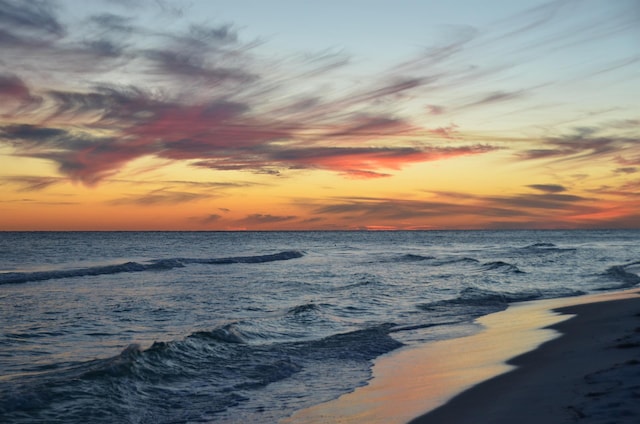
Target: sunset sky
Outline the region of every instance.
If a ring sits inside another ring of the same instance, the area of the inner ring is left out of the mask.
[[[0,0],[0,230],[250,230],[580,228],[640,228],[640,2],[636,0],[447,0],[268,0],[134,0],[50,1]]]

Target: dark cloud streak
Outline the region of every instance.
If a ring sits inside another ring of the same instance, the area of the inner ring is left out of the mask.
[[[44,190],[54,185],[67,181],[65,178],[51,177],[28,176],[8,176],[0,178],[0,181],[5,184],[14,184],[20,186],[19,192],[31,192]]]
[[[559,193],[567,191],[567,190],[564,186],[555,184],[531,184],[533,185],[528,185],[528,187],[548,193]]]
[[[252,214],[236,222],[239,224],[246,225],[258,225],[279,223],[292,221],[297,219],[297,217],[292,215],[284,216],[275,215],[267,214]]]
[[[161,204],[178,204],[196,201],[209,198],[213,196],[206,194],[172,190],[167,188],[161,188],[142,195],[134,195],[113,200],[109,204],[116,205],[120,205],[133,204],[145,206],[153,206]]]
[[[43,33],[62,37],[65,33],[65,29],[55,16],[53,6],[53,2],[44,0],[32,0],[28,1],[20,0],[16,1],[6,0],[0,0],[0,24],[11,31],[26,31],[35,35]]]

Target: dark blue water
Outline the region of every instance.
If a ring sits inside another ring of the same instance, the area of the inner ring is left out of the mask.
[[[460,336],[477,330],[473,318],[505,308],[511,302],[629,288],[640,284],[640,231],[465,231],[457,232],[285,232],[263,233],[152,232],[94,233],[0,233],[0,422],[31,423],[89,423],[275,422],[297,410],[336,397],[366,383],[370,375],[372,360],[401,346]]]

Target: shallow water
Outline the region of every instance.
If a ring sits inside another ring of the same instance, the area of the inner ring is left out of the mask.
[[[472,319],[505,308],[509,302],[566,296],[632,287],[640,283],[640,231],[464,231],[456,232],[246,232],[0,233],[0,422],[274,422],[302,408],[334,398],[364,384],[370,376],[372,359],[403,345],[425,343],[477,331]]]

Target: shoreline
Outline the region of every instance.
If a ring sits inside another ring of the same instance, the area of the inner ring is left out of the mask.
[[[514,370],[481,383],[458,395],[444,405],[413,420],[408,424],[475,423],[479,422],[531,424],[545,422],[553,423],[598,422],[634,423],[640,420],[640,304],[638,293],[634,289],[627,298],[610,299],[561,307],[554,310],[564,314],[572,314],[572,318],[550,326],[560,332],[561,336],[543,344],[536,349],[509,360],[508,363],[517,366]]]
[[[608,355],[607,347],[617,338],[631,337],[640,324],[640,297],[636,289],[623,291],[575,297],[539,300],[512,304],[506,310],[481,317],[475,321],[485,328],[472,335],[430,343],[397,351],[379,358],[374,363],[372,379],[367,384],[334,400],[299,411],[280,423],[312,424],[332,422],[346,424],[425,424],[490,422],[494,424],[516,422],[520,424],[546,422],[560,423],[588,413],[573,397],[569,399],[556,383],[559,373],[571,369],[573,377],[572,382],[582,389],[581,379],[587,374],[609,368],[629,355],[639,355],[633,348],[608,349],[616,353]],[[575,362],[575,358],[561,357],[560,352],[577,350],[574,354],[583,360],[566,366],[563,361]],[[624,307],[602,307],[609,302],[620,302]],[[607,327],[613,318],[618,332],[611,331]],[[551,404],[565,402],[568,406],[554,409]],[[548,351],[549,347],[561,346],[552,350],[560,356],[552,357]],[[562,386],[571,393],[577,390],[574,386]],[[539,407],[532,406],[532,398],[543,398],[535,402]],[[529,409],[545,410],[546,416]],[[640,331],[634,335],[640,343]],[[523,415],[532,420],[523,422]],[[594,391],[585,388],[587,394]],[[580,336],[566,336],[576,333]]]

